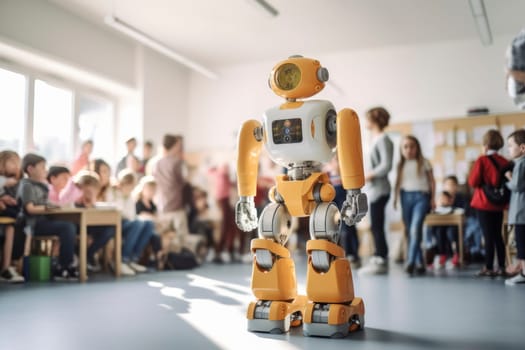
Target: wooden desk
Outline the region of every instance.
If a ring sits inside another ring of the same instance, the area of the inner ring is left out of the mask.
[[[87,279],[87,226],[115,226],[115,262],[114,266],[115,270],[115,276],[119,278],[121,269],[122,240],[121,223],[121,215],[119,211],[115,209],[70,208],[61,208],[46,211],[45,214],[61,220],[76,222],[79,226],[79,238],[80,242],[79,253],[79,264],[80,282],[85,282]]]
[[[425,218],[424,225],[429,226],[458,226],[458,240],[459,260],[460,266],[463,265],[463,237],[464,213],[439,214],[438,214],[430,213]]]

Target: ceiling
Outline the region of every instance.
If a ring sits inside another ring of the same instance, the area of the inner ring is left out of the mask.
[[[294,54],[317,55],[321,53],[367,49],[386,46],[414,45],[441,41],[479,38],[467,0],[268,0],[279,12],[278,17],[271,17],[250,0],[50,0],[49,1],[93,22],[103,25],[105,16],[112,14],[187,57],[209,67],[213,67],[279,58]],[[493,36],[515,34],[524,24],[525,0],[484,0]]]

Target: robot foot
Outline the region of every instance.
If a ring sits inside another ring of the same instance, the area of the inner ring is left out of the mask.
[[[356,313],[357,309],[353,305],[337,304],[310,303],[306,309],[305,322],[303,326],[303,334],[306,336],[312,336],[338,338],[342,338],[347,336],[349,332],[353,332],[364,328],[364,313]],[[330,317],[329,314],[336,315],[336,317]]]
[[[273,334],[280,334],[288,332],[291,327],[296,327],[301,325],[303,320],[303,309],[306,302],[306,297],[301,296],[290,302],[280,301],[264,301],[260,300],[256,302],[252,302],[248,309],[248,331],[255,332],[261,332]]]

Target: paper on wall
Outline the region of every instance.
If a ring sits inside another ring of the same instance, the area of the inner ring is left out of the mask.
[[[497,127],[493,125],[483,125],[481,126],[475,127],[473,130],[472,139],[475,144],[480,144],[480,146],[483,142],[483,137],[484,135],[488,130],[495,129],[497,130]]]
[[[466,130],[462,129],[458,129],[456,132],[456,144],[459,146],[466,146],[467,144],[467,134]]]
[[[467,147],[465,150],[465,161],[469,162],[474,161],[480,156],[481,152],[481,148],[479,147]]]

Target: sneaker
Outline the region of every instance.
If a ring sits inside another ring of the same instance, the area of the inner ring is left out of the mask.
[[[56,281],[67,281],[69,276],[69,274],[68,269],[58,266],[54,269],[53,274],[53,280]]]
[[[14,267],[9,266],[7,269],[3,270],[0,274],[0,281],[3,281],[9,283],[21,283],[25,282],[25,281],[24,277],[18,274]]]
[[[483,267],[477,274],[476,272],[476,277],[488,277],[492,278],[495,277],[495,272],[492,270],[490,270],[485,267]]]
[[[130,262],[128,266],[136,272],[142,273],[147,271],[147,269],[146,267],[135,262]]]
[[[439,255],[438,262],[438,269],[442,270],[443,269],[446,267],[447,256],[445,255]]]
[[[102,268],[99,263],[94,260],[94,259],[92,260],[88,259],[87,266],[87,270],[90,272],[99,272],[103,269]]]
[[[385,274],[388,272],[388,265],[387,260],[383,258],[378,256],[375,256],[371,258],[367,265],[359,269],[358,272],[361,275]]]
[[[78,281],[79,279],[79,272],[77,267],[72,266],[67,269],[68,275],[67,279],[71,281]]]
[[[427,271],[426,270],[425,266],[423,265],[418,265],[417,267],[416,265],[415,271],[417,275],[425,275]]]
[[[505,284],[508,285],[512,285],[525,284],[525,276],[521,273],[520,273],[515,276],[509,279],[505,280]]]
[[[125,276],[132,276],[136,275],[135,269],[134,271],[127,263],[122,262],[121,265],[121,274]]]
[[[404,269],[406,273],[410,276],[413,276],[414,275],[415,267],[413,264],[407,264]]]

